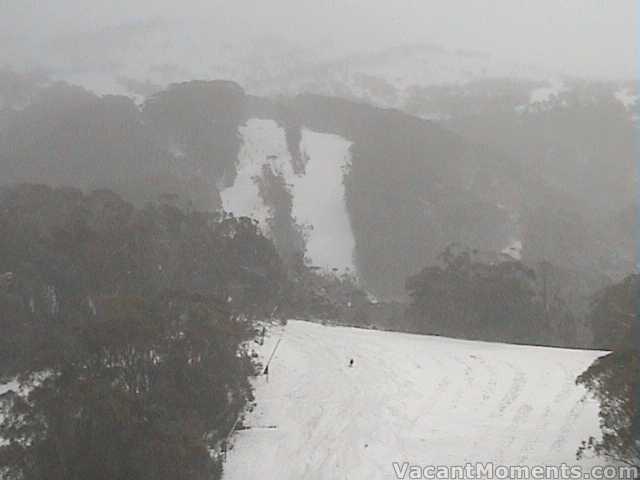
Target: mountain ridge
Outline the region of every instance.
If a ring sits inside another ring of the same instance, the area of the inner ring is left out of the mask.
[[[304,179],[310,160],[305,157],[304,132],[326,140],[332,135],[349,148],[336,155],[349,156],[345,163],[321,152],[312,158],[313,165],[341,165],[343,188],[336,182],[336,195],[344,197],[344,207],[353,235],[353,265],[364,286],[375,295],[392,298],[402,294],[405,279],[425,265],[436,262],[441,251],[452,241],[482,251],[501,252],[517,245],[511,254],[533,261],[546,259],[576,270],[594,270],[593,255],[608,272],[620,268],[610,257],[602,234],[572,206],[577,202],[490,145],[475,143],[440,124],[391,109],[314,94],[272,100],[246,94],[240,85],[226,81],[180,83],[150,97],[140,109],[127,97],[99,96],[61,84],[43,89],[31,105],[10,113],[7,126],[0,130],[0,165],[3,181],[41,181],[92,188],[109,187],[138,202],[153,200],[163,193],[175,194],[200,209],[222,209],[224,192],[237,182],[241,151],[248,146],[241,132],[257,120],[269,121],[277,140],[266,135],[264,142],[276,142],[287,161],[276,169],[267,144],[256,146],[263,153],[253,157],[255,172],[248,178],[263,203],[268,192],[272,199],[263,222],[277,225],[275,236],[282,256],[292,260],[303,255],[315,232],[302,218],[295,219],[296,199],[291,196],[291,185]],[[281,170],[284,164],[291,166],[286,176]],[[324,249],[341,247],[328,241]],[[564,211],[551,207],[556,202],[562,204]],[[316,206],[320,212],[330,200]]]

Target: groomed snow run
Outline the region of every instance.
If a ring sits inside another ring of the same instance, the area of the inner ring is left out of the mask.
[[[251,119],[238,130],[243,142],[237,162],[237,174],[233,185],[221,191],[223,208],[237,216],[248,216],[258,220],[265,235],[270,235],[268,221],[274,213],[261,197],[257,183],[263,175],[263,166],[268,165],[275,174],[283,177],[292,196],[292,217],[306,232],[306,255],[312,264],[327,269],[335,268],[355,272],[353,257],[355,242],[349,216],[346,208],[345,189],[343,181],[345,168],[350,164],[350,142],[339,136],[302,129],[300,149],[306,160],[305,172],[299,175],[294,173],[284,131],[275,121],[268,119]]]
[[[467,462],[494,462],[505,465],[576,465],[575,453],[582,440],[599,433],[596,402],[592,399],[582,400],[586,392],[575,384],[575,378],[602,352],[582,351],[467,341],[435,337],[327,326],[292,320],[282,330],[273,329],[262,354],[268,357],[281,336],[281,341],[271,364],[268,383],[263,375],[255,382],[257,406],[245,421],[246,430],[236,432],[224,469],[224,480],[364,480],[397,478],[391,462],[406,462],[419,465],[463,465]],[[596,460],[584,460],[583,467],[589,467]],[[356,360],[353,369],[348,366],[349,358]]]
[[[350,143],[340,136],[314,132],[303,128],[302,132],[301,149],[302,154],[307,160],[304,174],[293,181],[293,215],[298,222],[313,227],[308,232],[307,245],[307,255],[315,265],[328,269],[333,268],[354,270],[353,257],[355,242],[346,204],[344,180],[345,169],[351,164]]]

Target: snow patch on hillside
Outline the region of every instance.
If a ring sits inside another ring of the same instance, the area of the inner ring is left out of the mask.
[[[233,184],[220,192],[224,210],[232,213],[236,216],[246,216],[257,219],[264,234],[269,235],[268,219],[272,217],[272,213],[261,197],[257,181],[262,175],[263,165],[270,164],[274,168],[274,172],[282,170],[288,159],[288,152],[283,131],[273,120],[266,120],[250,119],[246,125],[239,128],[239,133],[242,139],[242,146],[238,155],[237,174]]]
[[[530,95],[530,104],[532,105],[544,103],[548,102],[559,96],[559,94],[566,90],[565,84],[561,81],[553,80],[555,81],[550,82],[550,86],[537,88],[532,91]]]
[[[293,171],[291,155],[288,149],[284,129],[271,119],[251,119],[238,130],[243,142],[238,156],[237,175],[232,185],[221,190],[223,209],[237,216],[248,216],[258,220],[264,234],[269,235],[269,221],[274,213],[261,197],[258,184],[263,175],[263,166],[268,165],[275,174],[283,177],[292,196],[292,215],[297,223],[306,230],[306,255],[312,264],[327,269],[335,268],[354,271],[353,256],[355,242],[345,202],[344,172],[350,163],[350,142],[336,135],[325,134],[303,129],[300,150],[306,158],[305,172],[298,175]]]
[[[15,380],[13,380],[9,382],[4,384],[0,384],[0,397],[1,397],[11,391],[18,392],[20,389],[20,384]]]
[[[502,254],[510,257],[518,261],[522,259],[522,252],[523,246],[521,241],[516,239],[512,239],[507,247],[504,248],[501,252]]]
[[[344,180],[345,169],[349,168],[351,161],[350,149],[351,143],[339,136],[319,133],[304,129],[302,130],[301,152],[308,160],[305,174],[295,179],[293,188],[294,196],[293,215],[300,223],[310,226],[307,243],[307,255],[315,265],[325,268],[334,268],[354,270],[353,257],[355,242],[346,205]]]
[[[634,107],[640,97],[638,95],[634,94],[627,88],[623,88],[615,92],[614,96],[618,101],[622,103],[625,108],[630,109]]]

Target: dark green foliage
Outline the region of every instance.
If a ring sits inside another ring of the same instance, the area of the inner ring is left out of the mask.
[[[164,193],[179,195],[181,199],[193,202],[200,210],[212,210],[221,207],[217,184],[234,179],[237,155],[240,145],[236,129],[244,120],[244,94],[238,86],[229,82],[192,82],[174,86],[150,98],[141,111],[130,98],[119,96],[100,97],[78,87],[56,84],[40,89],[25,109],[10,110],[0,117],[0,165],[2,182],[45,182],[58,185],[72,185],[84,188],[109,188],[115,190],[140,206]]]
[[[596,294],[593,301],[591,313],[589,317],[594,334],[594,343],[597,348],[612,350],[621,350],[637,348],[640,331],[640,326],[638,322],[638,302],[640,302],[640,275],[634,274],[626,277],[623,281],[605,288]]]
[[[598,455],[640,467],[640,413],[639,409],[640,379],[640,356],[637,349],[631,350],[627,349],[614,352],[597,359],[586,371],[577,378],[576,382],[583,385],[593,394],[600,404],[600,426],[603,438],[598,439],[591,437],[582,444],[578,451],[578,458],[582,457],[586,452],[591,451]]]
[[[219,311],[216,301],[205,297],[167,294],[153,303],[138,297],[103,297],[96,303],[97,315],[62,320],[53,332],[38,332],[48,337],[41,339],[47,348],[40,351],[40,358],[21,371],[23,378],[40,373],[45,378],[32,383],[33,388],[26,398],[15,398],[1,427],[2,435],[10,444],[0,450],[1,462],[15,478],[40,479],[210,479],[219,468],[218,461],[208,454],[228,431],[250,395],[247,375],[252,374],[252,364],[246,355],[237,356],[238,342],[251,336],[248,325],[235,322]]]
[[[262,168],[262,176],[255,179],[261,196],[266,206],[270,208],[272,215],[267,221],[269,230],[272,234],[276,246],[287,267],[291,269],[299,256],[305,252],[305,238],[302,230],[295,221],[292,215],[293,201],[289,186],[280,172],[274,172],[270,165],[264,164]]]
[[[575,80],[567,83],[567,90],[559,92],[544,104],[528,105],[528,99],[520,99],[521,108],[513,104],[508,108],[491,108],[465,115],[457,114],[447,123],[452,129],[472,140],[491,145],[510,155],[513,160],[541,177],[548,185],[564,192],[567,198],[573,197],[577,203],[573,205],[583,217],[593,220],[602,214],[607,215],[632,202],[635,190],[633,176],[629,174],[634,168],[634,133],[636,129],[632,117],[613,94],[621,87],[612,84]],[[607,195],[594,195],[594,192],[607,192]],[[527,92],[532,92],[525,86],[519,86]]]
[[[287,284],[283,267],[272,243],[260,234],[252,220],[183,211],[168,205],[150,205],[139,211],[108,190],[85,195],[79,191],[27,185],[3,190],[0,197],[0,266],[12,274],[0,289],[0,378],[16,376],[31,389],[27,396],[6,395],[0,435],[10,443],[0,449],[0,464],[7,479],[210,479],[219,477],[220,465],[215,453],[252,394],[247,379],[254,367],[240,345],[253,336],[252,318],[268,316],[281,302]]]
[[[285,273],[272,243],[262,235],[252,220],[209,213],[185,212],[171,205],[150,205],[139,211],[109,191],[97,191],[85,197],[80,191],[28,185],[6,190],[0,200],[0,263],[4,270],[14,272],[22,305],[35,304],[35,315],[54,315],[51,304],[46,308],[46,291],[55,289],[59,312],[64,315],[66,303],[78,299],[88,302],[91,295],[107,295],[130,294],[152,296],[169,289],[217,295],[224,302],[232,294],[235,305],[242,307],[276,297],[285,281]],[[250,315],[261,315],[259,311],[252,311]]]
[[[622,281],[604,289],[595,297],[590,318],[594,329],[595,343],[602,348],[613,349],[613,352],[597,359],[584,373],[579,376],[576,382],[585,386],[600,403],[600,425],[602,433],[602,439],[590,438],[582,444],[578,452],[579,457],[590,451],[602,456],[640,467],[640,342],[640,325],[638,305],[640,298],[640,275],[634,273]]]
[[[407,280],[407,290],[412,299],[412,305],[408,314],[413,323],[412,330],[423,333],[431,333],[475,339],[496,340],[525,343],[556,345],[571,344],[575,337],[573,319],[567,309],[558,301],[549,297],[546,302],[537,285],[534,271],[519,261],[503,259],[499,261],[480,261],[478,253],[464,250],[459,251],[450,245],[441,256],[441,265],[429,266]]]
[[[350,272],[325,271],[317,267],[307,265],[301,254],[292,260],[294,260],[289,272],[290,284],[286,295],[287,301],[282,303],[280,312],[289,317],[296,317],[312,319],[321,319],[342,322],[348,319],[351,314],[347,311],[353,306],[368,303],[367,296],[354,275]]]
[[[194,81],[172,85],[166,90],[156,94],[146,101],[144,107],[144,117],[156,142],[169,150],[177,149],[199,169],[199,174],[208,178],[222,179],[230,185],[235,177],[235,165],[241,144],[238,134],[238,126],[246,120],[246,99],[243,89],[235,83],[226,81]]]

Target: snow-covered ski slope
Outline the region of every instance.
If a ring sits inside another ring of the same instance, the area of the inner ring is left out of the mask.
[[[497,462],[508,465],[545,465],[576,464],[575,453],[582,439],[599,434],[596,401],[582,399],[586,391],[575,385],[575,379],[601,352],[581,351],[467,341],[435,337],[327,326],[291,320],[282,330],[272,330],[263,352],[267,358],[280,336],[282,340],[271,364],[269,381],[263,376],[256,380],[256,407],[244,422],[249,429],[236,432],[225,466],[224,480],[363,480],[396,478],[391,462],[407,462],[420,465],[463,465],[467,462]],[[355,358],[354,368],[347,366],[350,358]],[[584,460],[585,467],[596,460]]]
[[[300,150],[305,162],[304,172],[295,173],[287,143],[284,129],[273,120],[263,119],[251,119],[238,130],[243,144],[238,156],[237,175],[232,185],[220,191],[224,209],[237,215],[249,216],[259,221],[263,232],[269,236],[269,219],[273,217],[273,207],[266,205],[257,182],[264,180],[263,167],[268,166],[274,174],[282,177],[291,196],[293,220],[306,232],[306,255],[310,262],[325,269],[337,268],[343,271],[355,271],[353,260],[355,241],[346,205],[344,175],[351,162],[350,142],[340,136],[315,132],[304,128],[301,132]]]

